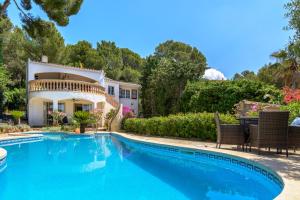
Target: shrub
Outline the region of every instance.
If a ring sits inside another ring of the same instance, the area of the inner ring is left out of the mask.
[[[52,117],[53,119],[53,125],[56,126],[60,124],[63,124],[63,120],[65,116],[66,118],[66,114],[64,112],[54,111],[49,113]]]
[[[105,126],[109,131],[111,130],[111,126],[113,119],[117,113],[117,110],[113,109],[111,109],[107,114],[106,112],[105,121]]]
[[[294,101],[292,102],[287,105],[285,105],[281,106],[281,110],[286,110],[290,112],[289,122],[292,122],[296,117],[300,117],[300,104],[299,100],[298,102],[296,101]]]
[[[10,112],[10,113],[15,121],[16,124],[20,124],[20,118],[24,116],[25,114],[25,112],[23,111],[14,110]]]
[[[192,83],[188,83],[185,89],[181,99],[181,110],[184,112],[215,112],[217,111],[222,113],[233,112],[232,107],[237,103],[245,99],[253,101],[264,102],[278,103],[282,98],[281,91],[277,89],[273,86],[268,85],[258,81],[245,80],[231,81],[206,81],[201,81],[196,82]]]
[[[155,117],[146,119],[138,118],[132,118],[125,121],[124,127],[126,131],[130,132],[144,135],[159,136],[176,137],[185,138],[197,138],[203,140],[216,140],[216,128],[214,120],[214,113],[187,113],[189,114],[184,114],[170,115],[166,117]],[[221,119],[224,123],[233,124],[238,122],[232,115],[226,114],[221,114]]]
[[[29,126],[25,124],[23,124],[15,126],[10,125],[6,124],[0,124],[0,134],[3,133],[7,133],[20,132],[29,131],[31,130],[30,126]]]
[[[134,113],[130,111],[128,112],[126,112],[123,117],[121,123],[121,129],[124,129],[124,126],[126,119],[133,118],[134,118]]]
[[[80,133],[84,133],[85,131],[85,127],[86,129],[87,124],[92,123],[93,123],[93,119],[90,113],[85,111],[78,111],[74,113],[73,120],[76,121],[79,125],[80,123]]]

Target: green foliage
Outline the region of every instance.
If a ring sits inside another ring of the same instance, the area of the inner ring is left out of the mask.
[[[184,43],[172,41],[167,41],[161,44],[157,47],[153,56],[148,57],[145,67],[142,74],[142,103],[144,114],[145,116],[160,115],[167,115],[171,113],[175,113],[179,111],[179,101],[186,84],[188,80],[198,80],[202,76],[207,65],[206,60],[202,53],[198,50]]]
[[[56,126],[60,124],[62,124],[62,122],[64,118],[65,116],[66,118],[66,114],[62,112],[57,111],[53,111],[51,114],[51,115],[53,119],[53,125]]]
[[[31,129],[31,127],[25,124],[16,125],[0,124],[0,134],[2,133],[6,133],[21,132],[30,131]]]
[[[47,127],[43,127],[41,130],[41,131],[46,132],[61,132],[62,131],[62,127],[60,126],[49,126]]]
[[[112,121],[117,113],[117,110],[113,109],[111,109],[107,114],[106,112],[105,121],[105,127],[109,130],[111,130],[111,127]]]
[[[253,81],[244,79],[237,81],[200,81],[192,83],[188,83],[182,96],[181,103],[181,108],[183,112],[215,112],[217,111],[223,113],[232,112],[233,106],[240,101],[245,99],[248,100],[262,102],[277,102],[281,100],[282,96],[281,91],[275,88],[274,86],[268,85],[258,81]]]
[[[73,120],[74,120],[78,123],[81,124],[85,124],[85,125],[93,122],[93,121],[92,117],[90,113],[85,111],[78,111],[74,113]]]
[[[72,122],[75,124],[80,124],[80,133],[84,133],[85,131],[86,126],[91,123],[95,123],[95,119],[91,114],[91,113],[84,111],[78,111],[74,113],[73,118],[74,121]]]
[[[271,85],[275,85],[276,87],[281,89],[284,85],[284,75],[283,70],[284,72],[284,68],[280,63],[276,63],[274,64],[270,64],[266,65],[259,69],[257,76],[259,80],[263,82]]]
[[[24,111],[14,110],[10,112],[10,113],[17,124],[20,124],[20,118],[24,116],[25,114],[25,112]]]
[[[120,78],[116,76],[115,71],[122,68],[123,65],[122,54],[121,50],[118,48],[114,42],[106,41],[102,41],[99,43],[97,43],[97,50],[102,59],[104,63],[104,68],[108,77],[115,79],[116,79]]]
[[[170,115],[166,117],[155,117],[146,119],[136,118],[131,118],[126,120],[124,127],[126,131],[130,132],[144,135],[159,136],[173,137],[188,138],[197,138],[201,140],[207,140],[216,141],[216,128],[213,113],[190,113],[188,114],[184,114]],[[237,123],[236,119],[231,115],[227,115],[221,114],[221,120],[225,123],[229,124],[233,124]]]
[[[63,62],[65,58],[65,48],[64,39],[56,28],[54,23],[45,21],[46,26],[43,30],[43,34],[37,33],[36,33],[29,34],[31,40],[27,40],[27,43],[26,43],[24,48],[30,50],[30,58],[33,60],[40,60],[42,56],[43,55],[47,55],[48,59],[49,62],[54,63],[63,63]]]
[[[281,106],[281,110],[286,110],[290,112],[289,122],[292,122],[296,117],[300,117],[300,102],[296,101],[294,101],[292,102],[287,105],[283,105]]]
[[[4,105],[5,95],[4,97],[4,92],[5,92],[7,88],[8,78],[8,73],[2,64],[0,64],[0,114],[2,113]]]
[[[12,88],[14,89],[6,90],[4,94],[6,103],[6,106],[9,110],[14,109],[20,109],[25,110],[26,108],[26,89],[24,88]]]
[[[121,80],[127,82],[133,82],[138,83],[140,78],[141,78],[141,73],[137,70],[134,69],[130,67],[127,67],[121,72],[119,80]]]
[[[234,75],[233,80],[239,80],[243,79],[252,80],[258,80],[257,76],[256,75],[253,71],[246,70],[242,72],[240,73],[242,74],[237,73]]]
[[[10,82],[11,87],[25,87],[25,83],[26,73],[25,74],[28,57],[29,58],[31,56],[27,50],[28,41],[25,36],[24,32],[21,29],[17,28],[13,28],[10,33],[8,33],[6,38],[5,39],[5,44],[3,48],[4,63],[9,73],[10,78],[11,80],[11,84]],[[29,50],[34,52],[34,49]]]
[[[99,42],[101,43],[97,43],[97,51],[101,58],[107,77],[117,80],[120,80],[130,82],[139,82],[141,75],[141,71],[144,64],[144,60],[137,54],[130,50],[126,48],[118,48],[114,42],[104,41]]]
[[[300,17],[300,0],[291,0],[291,1],[285,4],[285,9],[286,7],[287,12],[285,16],[289,19],[289,23],[287,27],[285,28],[290,29],[291,29],[295,31],[295,38],[299,38],[300,34],[300,23],[299,25]]]
[[[23,111],[14,110],[10,112],[10,113],[15,120],[17,120],[24,116],[25,114],[25,112]]]
[[[66,54],[67,60],[66,58],[65,64],[78,67],[90,68],[94,69],[101,70],[103,65],[103,61],[101,57],[99,56],[97,52],[88,41],[82,40],[84,41],[80,41],[73,45],[68,45],[66,48]]]
[[[35,1],[27,0],[21,0],[21,4],[19,1],[15,1],[17,8],[20,13],[20,16],[24,26],[26,26],[30,31],[37,30],[42,30],[43,24],[39,21],[42,20],[38,17],[35,17],[30,11],[32,10],[32,6],[33,2],[43,10],[47,15],[50,20],[55,21],[58,25],[63,26],[68,25],[70,16],[77,14],[82,4],[83,0],[68,0],[64,1],[44,0],[33,0]],[[10,0],[5,0],[0,6],[0,18],[6,16],[7,10],[10,4]]]
[[[141,58],[139,54],[135,53],[129,49],[127,48],[120,48],[122,57],[123,67],[124,68],[131,67],[129,68],[134,69],[138,71],[142,71],[144,64],[144,59]]]

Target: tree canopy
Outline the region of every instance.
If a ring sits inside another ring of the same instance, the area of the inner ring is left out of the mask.
[[[170,40],[160,44],[156,48],[154,54],[148,57],[142,75],[142,101],[143,111],[146,116],[159,115],[167,115],[171,113],[175,113],[179,111],[179,100],[188,80],[199,80],[202,76],[207,66],[205,57],[199,50],[186,44]]]

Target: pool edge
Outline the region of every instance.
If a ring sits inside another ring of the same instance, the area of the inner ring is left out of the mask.
[[[149,143],[151,144],[162,145],[180,148],[184,148],[197,151],[201,150],[202,151],[206,151],[232,157],[236,157],[240,159],[246,160],[250,162],[255,163],[265,168],[270,170],[273,174],[276,174],[278,178],[279,177],[283,184],[283,188],[282,190],[275,199],[278,200],[295,200],[299,199],[300,191],[296,189],[299,187],[297,187],[300,183],[298,180],[296,184],[291,180],[285,177],[274,168],[272,166],[268,166],[263,163],[256,160],[250,159],[249,158],[237,155],[235,151],[232,151],[226,150],[226,152],[222,152],[222,150],[216,149],[209,149],[198,147],[193,147],[186,145],[167,143],[169,142],[156,141],[151,137],[140,136],[128,134],[129,133],[115,132],[109,132],[110,134],[114,134],[125,138],[139,142]]]

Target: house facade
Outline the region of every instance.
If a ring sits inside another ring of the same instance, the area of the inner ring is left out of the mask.
[[[138,96],[140,87],[142,87],[138,84],[132,83],[127,82],[117,81],[107,78],[105,78],[105,90],[108,95],[112,97],[118,102],[123,105],[123,108],[127,107],[129,109],[136,115],[138,115],[139,102],[139,98]]]
[[[41,62],[28,61],[26,77],[27,93],[27,114],[29,126],[44,126],[51,123],[51,117],[50,115],[52,111],[58,111],[66,113],[68,119],[77,111],[90,111],[94,109],[99,109],[103,110],[103,116],[112,109],[123,108],[123,102],[125,106],[129,106],[137,115],[138,111],[138,91],[141,85],[121,82],[105,78],[104,71],[100,70],[85,69],[74,67],[48,63],[46,58],[44,57]],[[126,90],[130,90],[130,95],[126,94]],[[125,89],[125,97],[123,94],[123,89]],[[118,95],[120,90],[122,95]],[[132,90],[133,92],[133,99],[132,96]]]

